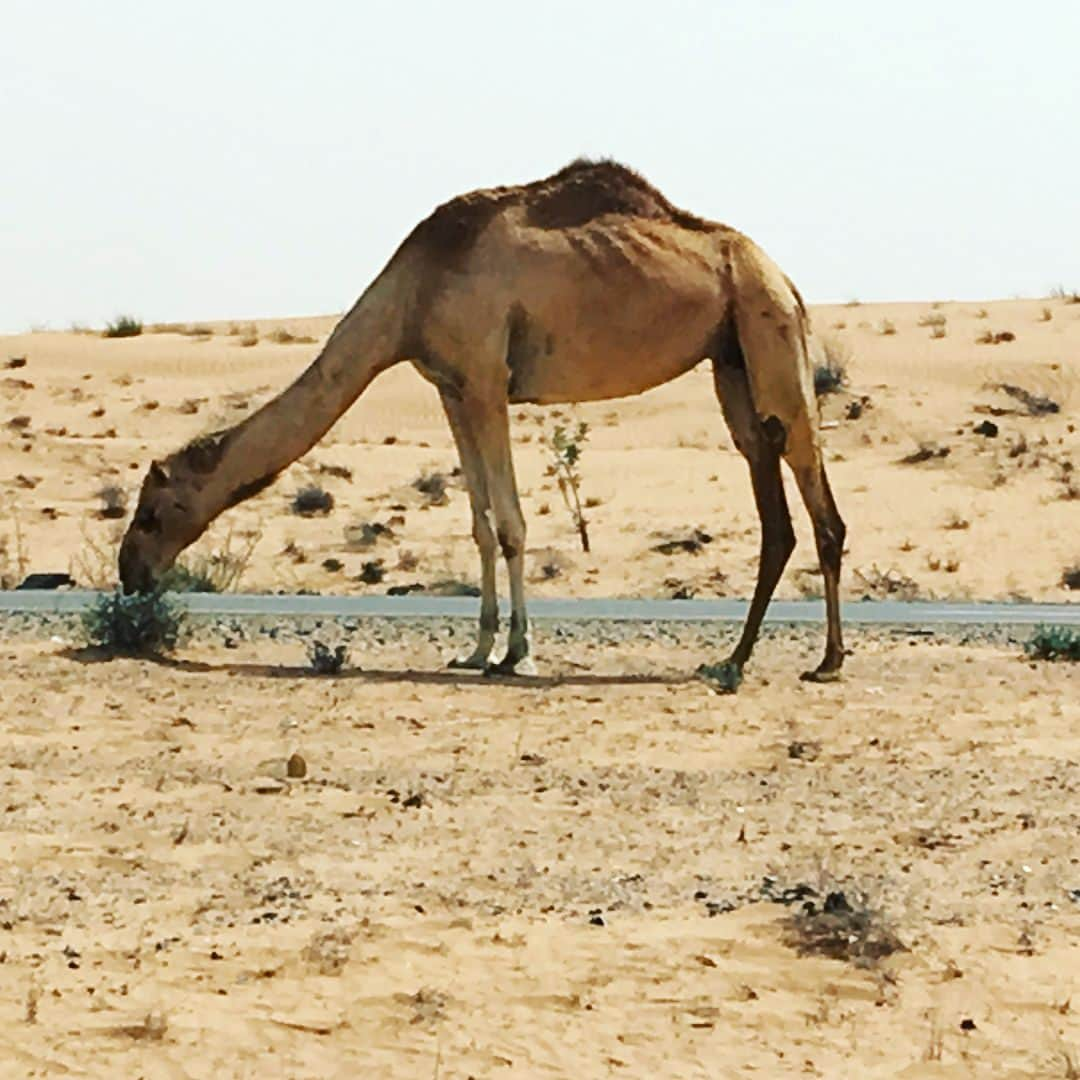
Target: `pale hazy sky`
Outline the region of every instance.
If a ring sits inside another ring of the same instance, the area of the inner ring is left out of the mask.
[[[0,330],[101,322],[124,311],[153,321],[328,313],[348,307],[418,219],[447,197],[473,187],[528,180],[551,172],[579,154],[614,156],[639,169],[676,203],[747,231],[780,262],[811,300],[969,298],[1043,294],[1056,283],[1080,289],[1080,3],[948,0],[782,2],[778,0],[582,0],[349,3],[201,2],[0,0]]]

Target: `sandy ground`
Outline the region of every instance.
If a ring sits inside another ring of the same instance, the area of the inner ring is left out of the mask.
[[[850,530],[844,585],[848,596],[895,594],[931,597],[1068,599],[1062,571],[1079,563],[1076,411],[1080,403],[1080,304],[1054,299],[987,303],[872,304],[817,308],[814,325],[848,355],[850,387],[824,404],[829,471]],[[74,572],[79,581],[105,583],[114,575],[109,543],[120,522],[99,519],[101,489],[115,485],[130,501],[152,456],[169,453],[200,432],[233,423],[285,386],[317,353],[317,343],[279,344],[271,336],[282,329],[322,341],[333,318],[211,325],[207,334],[155,333],[112,341],[90,333],[34,333],[0,340],[0,574],[12,581],[23,567]],[[708,366],[638,398],[565,410],[515,409],[516,463],[529,527],[531,590],[547,595],[749,595],[756,566],[758,532],[745,466],[731,444],[714,398]],[[259,537],[242,588],[363,592],[450,578],[476,583],[477,567],[465,493],[452,481],[445,505],[433,505],[411,485],[422,473],[453,470],[457,460],[434,392],[409,368],[385,374],[317,448],[262,495],[225,516],[202,543],[201,555],[244,547],[243,533]],[[546,467],[541,438],[561,414],[592,425],[581,468],[594,554],[584,556]],[[807,522],[800,507],[795,514],[800,544],[778,591],[783,596],[817,595],[821,588]],[[328,517],[304,519],[290,512],[291,496],[309,482],[323,485],[337,501]],[[663,540],[685,538],[700,526],[712,538],[697,555],[662,555],[652,549]],[[1040,417],[995,386],[1004,383],[1053,399],[1061,411]],[[924,442],[948,452],[917,464],[898,463]],[[368,562],[381,562],[386,579],[370,585],[358,580]],[[370,547],[358,540],[364,523],[390,526]],[[1005,332],[1016,340],[979,345],[978,336]],[[994,438],[972,433],[986,419],[999,427]],[[352,479],[324,472],[327,466],[349,469]],[[11,357],[27,359],[24,367],[4,369]]]
[[[803,685],[793,675],[818,652],[818,634],[771,635],[738,697],[719,697],[684,673],[718,646],[686,628],[615,647],[539,631],[547,678],[504,683],[437,671],[454,642],[432,635],[371,642],[355,668],[336,678],[307,677],[299,643],[193,641],[173,664],[95,660],[56,642],[10,640],[1,650],[3,842],[0,846],[0,1074],[5,1076],[286,1077],[1071,1077],[1080,1065],[1077,973],[1080,969],[1080,672],[1075,665],[1027,664],[1015,648],[859,634],[846,683]],[[790,921],[801,905],[774,902],[800,884],[843,895],[905,950],[862,961],[804,955]],[[287,778],[291,756],[302,757],[306,776]]]
[[[11,638],[0,647],[4,843],[0,847],[0,1076],[391,1077],[1080,1076],[1078,827],[1080,676],[1074,666],[1029,665],[1014,647],[856,635],[846,682],[822,688],[795,680],[820,655],[820,631],[768,635],[738,697],[720,697],[684,676],[725,646],[686,628],[616,642],[563,634],[537,628],[542,679],[500,683],[440,671],[469,635],[365,632],[364,673],[313,679],[298,642],[196,638],[173,664],[95,661],[56,642]],[[849,387],[824,403],[829,471],[850,530],[845,594],[1069,600],[1062,571],[1078,563],[1075,414],[1080,402],[1080,306],[1062,300],[850,306],[817,309],[815,323],[849,355]],[[333,322],[328,317],[109,340],[87,333],[35,333],[0,340],[0,577],[71,568],[81,583],[109,584],[116,520],[98,516],[107,485],[130,501],[151,458],[245,415],[305,367]],[[729,443],[705,367],[645,396],[560,413],[592,425],[581,468],[595,553],[584,557],[545,467],[541,438],[561,414],[515,409],[516,458],[530,531],[532,593],[545,595],[748,595],[759,541],[745,467]],[[455,456],[434,394],[409,369],[387,373],[316,449],[269,490],[225,517],[194,554],[236,553],[255,537],[242,588],[346,592],[477,577],[465,495],[455,481],[437,505],[412,486],[421,474],[452,471]],[[797,914],[833,891],[856,909],[838,922],[848,958],[819,956]],[[815,595],[820,587],[804,514],[797,513],[798,548],[778,595]],[[290,512],[292,494],[315,482],[336,498],[328,516],[309,520]],[[857,954],[863,927],[906,948],[881,959]],[[1054,399],[1060,411],[1036,416],[1001,383]],[[653,547],[704,529],[699,553],[659,554]],[[280,344],[271,335],[282,327],[316,342]],[[364,564],[381,562],[386,578],[366,585]],[[977,336],[1009,331],[1016,340],[979,345]],[[924,443],[928,460],[900,462]],[[365,543],[363,524],[387,526]]]

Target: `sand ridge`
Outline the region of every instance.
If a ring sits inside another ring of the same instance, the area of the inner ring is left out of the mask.
[[[1080,561],[1075,541],[1077,433],[1074,420],[1080,399],[1080,305],[1053,298],[989,303],[859,304],[815,308],[814,323],[848,357],[849,387],[824,401],[828,468],[850,532],[844,582],[846,596],[901,591],[936,598],[1067,600],[1062,571]],[[195,434],[234,423],[286,385],[316,355],[318,344],[277,344],[273,330],[324,340],[334,318],[256,321],[257,345],[242,345],[252,323],[208,324],[211,336],[156,332],[117,341],[89,334],[43,332],[0,339],[0,481],[6,496],[0,531],[10,565],[16,526],[33,570],[67,570],[91,544],[107,546],[118,525],[97,518],[100,489],[115,484],[132,500],[149,460],[171,452]],[[680,379],[639,397],[562,410],[514,409],[515,458],[527,521],[533,593],[552,595],[749,595],[756,567],[758,534],[746,470],[722,422],[706,364]],[[452,480],[446,505],[433,505],[411,486],[424,472],[452,473],[457,459],[434,390],[403,366],[383,375],[317,447],[266,492],[224,517],[202,543],[206,553],[221,549],[230,530],[260,535],[243,588],[363,591],[455,578],[475,583],[478,573],[465,492]],[[592,429],[581,467],[595,557],[582,555],[547,467],[541,437],[560,418],[586,420]],[[779,588],[779,596],[815,595],[821,590],[807,519],[789,482],[799,546]],[[289,499],[302,485],[315,482],[337,500],[329,517],[306,520],[289,513]],[[696,556],[670,557],[652,550],[665,539],[684,537],[699,527],[712,539]],[[995,387],[1003,383],[1052,400],[1060,411],[1034,417],[1022,402]],[[356,529],[394,521],[389,533],[370,546],[355,543]],[[386,577],[375,584],[358,579],[368,561],[380,561]],[[899,463],[922,445],[932,456],[917,465]],[[978,337],[1005,332],[1016,340],[979,345]],[[998,428],[996,438],[974,433],[988,419]],[[9,357],[26,357],[25,367],[4,369]]]

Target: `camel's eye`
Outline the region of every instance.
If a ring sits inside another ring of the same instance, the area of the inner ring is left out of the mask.
[[[136,528],[143,532],[150,533],[155,533],[160,532],[161,526],[160,521],[156,514],[150,509],[141,509],[136,514],[133,523]]]

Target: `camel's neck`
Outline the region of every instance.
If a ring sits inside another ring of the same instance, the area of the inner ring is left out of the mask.
[[[235,427],[221,434],[219,459],[205,479],[203,510],[208,520],[266,487],[279,473],[313,447],[378,374],[401,359],[403,303],[394,289],[393,275],[384,273],[365,293],[350,312],[338,323],[318,357],[289,387]]]

